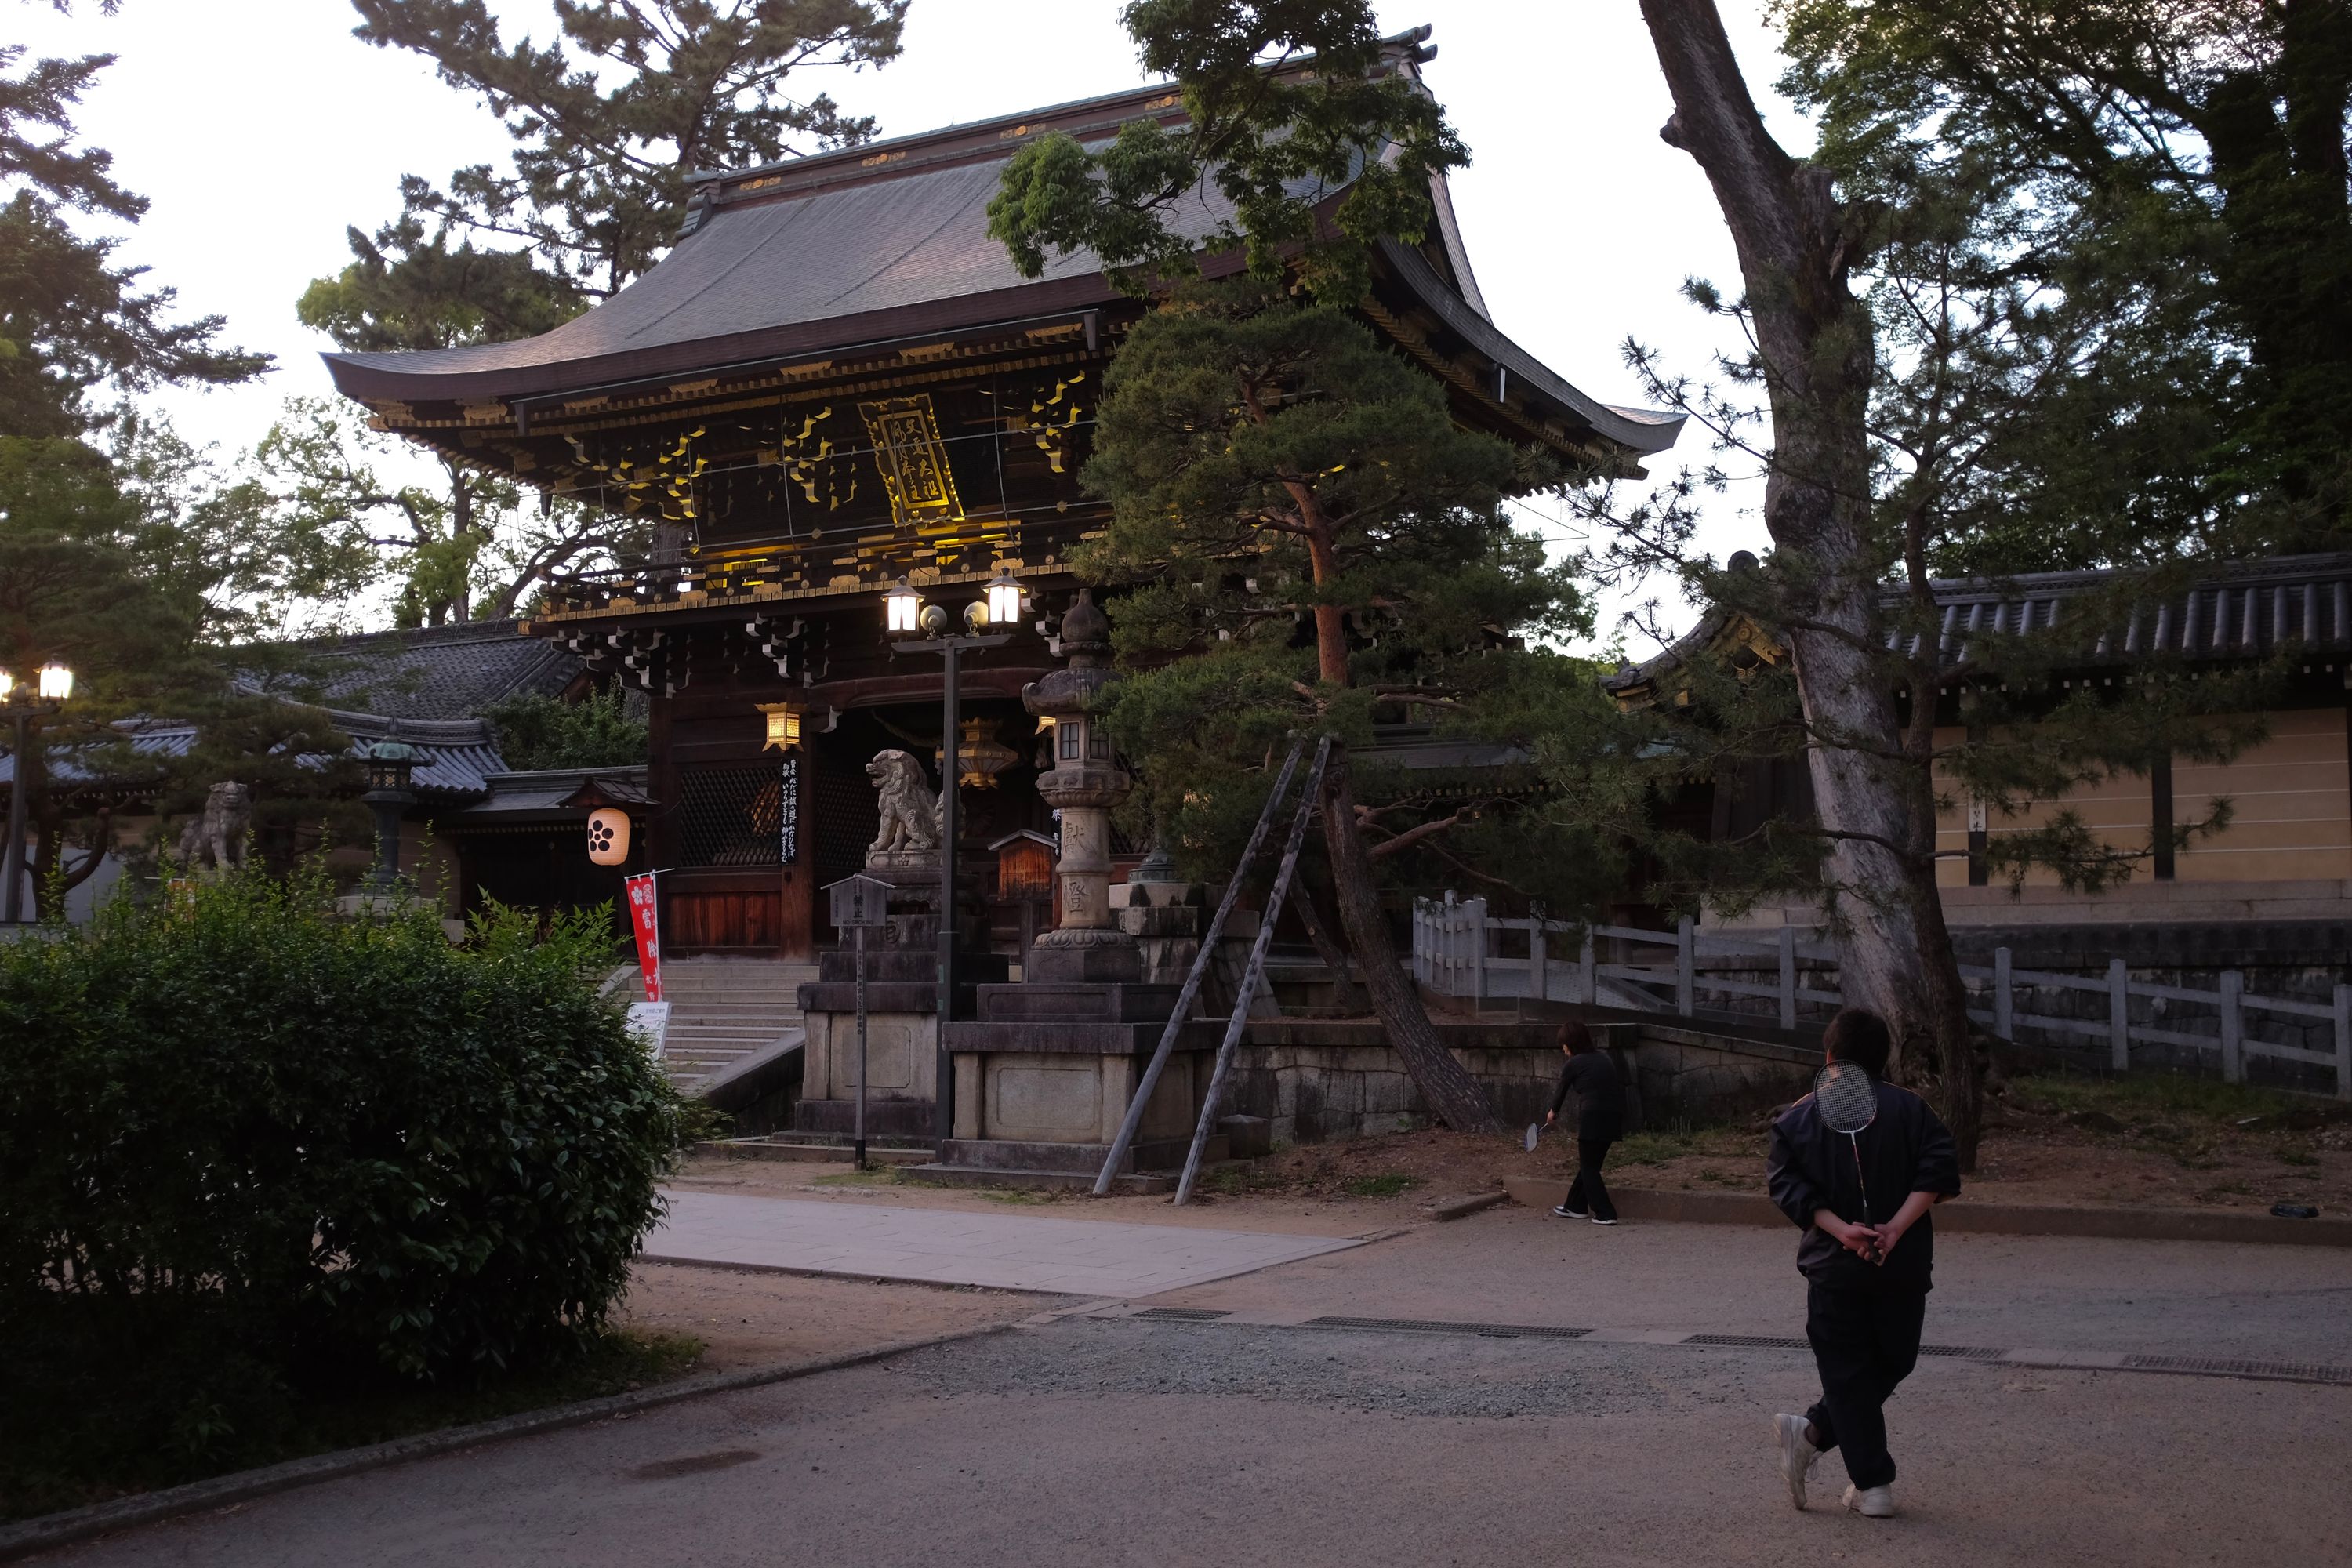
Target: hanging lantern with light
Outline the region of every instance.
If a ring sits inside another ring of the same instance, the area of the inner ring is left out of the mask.
[[[1021,754],[997,739],[992,723],[985,719],[972,719],[961,721],[961,736],[957,750],[959,782],[968,788],[995,788],[997,775],[1021,760]],[[943,752],[935,750],[934,762],[943,764]]]
[[[619,866],[626,863],[630,852],[632,823],[626,812],[614,807],[603,807],[591,812],[586,824],[588,852],[591,862],[600,866]]]

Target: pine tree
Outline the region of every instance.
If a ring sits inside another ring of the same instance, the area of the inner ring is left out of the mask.
[[[1113,363],[1086,484],[1112,502],[1112,524],[1081,570],[1136,587],[1114,606],[1115,640],[1132,673],[1113,707],[1113,726],[1142,762],[1152,807],[1184,838],[1209,837],[1255,803],[1249,772],[1285,729],[1333,736],[1321,801],[1324,845],[1340,922],[1388,1035],[1435,1115],[1459,1130],[1496,1125],[1475,1080],[1446,1052],[1397,958],[1381,912],[1378,866],[1435,851],[1481,875],[1444,846],[1474,844],[1512,805],[1489,781],[1433,800],[1402,783],[1358,773],[1376,714],[1435,716],[1457,734],[1495,736],[1531,710],[1525,696],[1563,665],[1525,644],[1580,624],[1584,609],[1535,541],[1514,531],[1500,503],[1545,478],[1504,443],[1455,426],[1440,385],[1384,348],[1350,311],[1368,286],[1370,243],[1423,237],[1431,175],[1465,157],[1431,100],[1382,66],[1380,36],[1361,5],[1260,7],[1143,0],[1122,13],[1148,68],[1176,77],[1190,121],[1173,132],[1140,120],[1093,153],[1065,136],[1043,138],[1013,159],[992,210],[992,230],[1033,276],[1050,247],[1097,253],[1123,286],[1156,299]],[[1177,222],[1179,205],[1205,181],[1234,201],[1235,219],[1204,241]],[[1247,277],[1202,284],[1194,254],[1202,246],[1244,250]],[[1313,213],[1318,199],[1346,188],[1328,227]]]
[[[73,110],[114,56],[25,60],[24,46],[0,45],[0,181],[16,188],[0,213],[0,435],[38,437],[79,435],[98,418],[85,400],[95,388],[135,393],[160,384],[228,384],[249,379],[269,367],[269,358],[218,344],[221,317],[174,320],[175,291],[144,287],[145,268],[113,265],[119,237],[80,233],[75,216],[136,223],[148,203],[113,180],[110,153],[78,144]]]

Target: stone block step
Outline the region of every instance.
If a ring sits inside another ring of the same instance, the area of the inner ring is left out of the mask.
[[[695,1153],[719,1157],[778,1162],[849,1163],[854,1152],[852,1144],[827,1141],[784,1141],[760,1139],[703,1142],[695,1145]],[[912,1165],[932,1162],[936,1152],[931,1145],[896,1146],[869,1139],[867,1148],[868,1164]]]
[[[925,1163],[903,1167],[905,1175],[940,1185],[1012,1190],[1048,1190],[1090,1192],[1097,1176],[1087,1173],[1006,1169],[976,1166]],[[1151,1195],[1172,1193],[1178,1184],[1179,1173],[1150,1172],[1114,1177],[1112,1190],[1124,1194]]]

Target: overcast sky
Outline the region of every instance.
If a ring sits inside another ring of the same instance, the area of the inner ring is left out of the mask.
[[[288,396],[330,392],[317,353],[331,344],[295,321],[292,305],[308,281],[344,264],[346,226],[372,228],[397,211],[397,178],[503,157],[506,136],[484,109],[439,82],[423,59],[360,44],[342,0],[242,0],[226,6],[163,0],[123,0],[113,17],[83,0],[70,18],[19,0],[9,30],[37,54],[112,52],[120,57],[79,113],[86,141],[114,152],[118,178],[153,204],[121,253],[177,289],[188,309],[226,316],[230,341],[275,354],[280,367],[256,386],[162,399],[184,433],[234,453],[260,437]],[[1693,163],[1656,138],[1671,105],[1633,0],[1398,0],[1381,8],[1391,31],[1432,21],[1439,57],[1425,71],[1475,157],[1452,183],[1468,250],[1492,315],[1502,329],[1586,393],[1613,403],[1640,400],[1621,351],[1629,335],[1659,349],[1676,370],[1704,374],[1722,333],[1680,297],[1681,281],[1693,274],[1736,284],[1736,262],[1707,186]],[[1116,90],[1141,79],[1112,0],[1079,0],[1046,9],[1029,0],[913,0],[902,58],[878,72],[796,74],[795,89],[829,90],[849,111],[877,115],[887,136]],[[1780,68],[1755,0],[1722,0],[1736,45],[1760,95]],[[1751,487],[1714,505],[1706,539],[1718,552],[1756,542]],[[552,29],[541,0],[491,0],[509,31]],[[1686,431],[1680,448],[1651,462],[1654,473],[1706,461],[1703,436]],[[1776,103],[1768,111],[1775,132],[1794,147],[1808,140],[1802,121]]]

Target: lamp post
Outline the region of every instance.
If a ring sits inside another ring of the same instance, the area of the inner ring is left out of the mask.
[[[377,837],[377,862],[371,879],[379,894],[392,896],[397,882],[402,816],[417,799],[409,787],[414,771],[423,753],[398,739],[395,721],[384,738],[360,749],[369,790],[361,798],[374,810]]]
[[[75,678],[70,668],[53,660],[39,668],[35,685],[28,690],[10,671],[0,668],[0,712],[14,721],[13,771],[5,846],[0,852],[0,867],[4,867],[6,887],[5,908],[6,923],[21,923],[23,886],[26,869],[24,845],[26,826],[31,720],[54,713],[70,698]]]
[[[940,802],[940,894],[936,970],[938,1032],[935,1057],[935,1134],[942,1142],[954,1137],[953,1067],[944,1027],[951,1018],[955,986],[955,917],[960,659],[962,652],[1000,647],[1010,640],[1011,630],[991,631],[990,626],[1015,625],[1020,612],[1020,588],[1008,571],[1001,568],[982,598],[966,605],[961,616],[965,629],[960,636],[952,631],[955,617],[940,604],[927,605],[904,578],[885,595],[885,619],[893,654],[916,651],[937,653],[943,659],[942,755]]]

